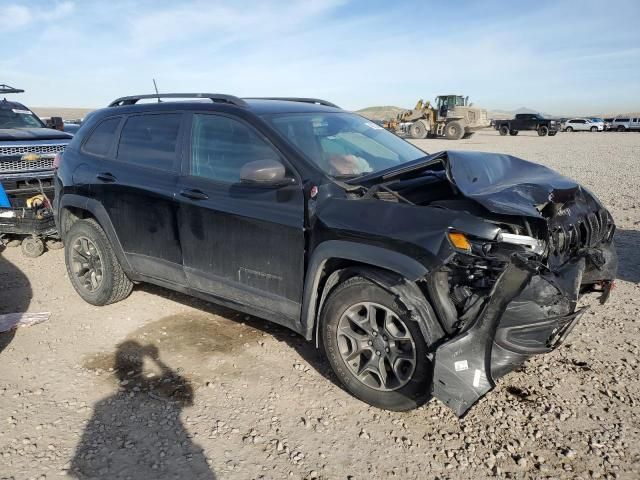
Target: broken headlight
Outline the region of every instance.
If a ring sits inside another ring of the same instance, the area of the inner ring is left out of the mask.
[[[546,242],[530,236],[514,234],[504,232],[500,232],[496,238],[497,242],[520,246],[533,253],[538,255],[542,255],[545,253],[547,246]]]

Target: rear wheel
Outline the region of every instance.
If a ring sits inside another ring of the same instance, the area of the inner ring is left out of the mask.
[[[337,287],[327,300],[322,312],[321,323],[322,345],[333,370],[341,382],[350,393],[368,404],[389,410],[404,411],[418,407],[429,399],[432,367],[427,357],[427,346],[418,325],[394,295],[363,277],[353,277]]]
[[[511,130],[509,133],[509,135],[513,136],[517,136],[519,132],[520,131],[515,130]]]
[[[568,132],[573,132],[573,127],[566,127],[565,131]]]
[[[506,136],[510,131],[508,126],[506,125],[504,125],[500,127],[499,132],[501,136]]]
[[[39,238],[35,236],[30,236],[23,239],[21,246],[22,253],[27,257],[36,258],[43,254],[44,250],[44,242]]]
[[[460,123],[456,121],[452,121],[445,125],[444,133],[446,138],[450,140],[458,140],[462,138],[464,134],[464,129]]]
[[[130,294],[133,285],[122,269],[104,232],[98,223],[92,219],[78,221],[73,224],[65,236],[65,258],[68,275],[74,288],[85,301],[91,304],[101,306],[117,302],[125,298]]]
[[[548,127],[544,126],[540,126],[538,129],[538,135],[541,136],[545,136],[547,135],[549,131]]]
[[[417,121],[412,124],[409,129],[409,133],[412,139],[423,139],[427,137],[428,133],[428,129],[426,124],[422,121]]]

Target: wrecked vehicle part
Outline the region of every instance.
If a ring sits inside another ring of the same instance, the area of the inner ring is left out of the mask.
[[[579,294],[601,291],[601,301],[605,301],[610,293],[617,268],[617,256],[612,242],[615,226],[610,214],[591,193],[575,182],[547,168],[511,156],[470,152],[440,152],[397,170],[364,177],[362,184],[371,186],[380,180],[408,203],[432,212],[438,209],[448,212],[448,225],[438,230],[440,243],[433,241],[425,249],[440,252],[431,259],[428,273],[421,283],[447,336],[435,351],[433,394],[461,416],[504,375],[516,368],[533,355],[548,352],[559,346],[584,312],[577,308]],[[460,232],[468,241],[464,250],[452,245],[454,254],[445,253],[446,232]],[[458,216],[462,212],[497,228],[491,232],[464,216]],[[376,189],[373,196],[386,202],[398,202],[395,198]]]

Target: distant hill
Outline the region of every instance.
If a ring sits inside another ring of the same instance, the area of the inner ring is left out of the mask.
[[[373,107],[369,107],[358,110],[355,112],[371,120],[388,120],[394,118],[396,118],[397,114],[407,110],[404,108],[393,106],[375,106]]]
[[[33,107],[32,110],[40,117],[52,117],[56,116],[61,117],[65,120],[79,120],[84,118],[89,113],[95,110],[91,108],[79,108],[57,107]]]
[[[503,110],[497,109],[492,111],[488,111],[488,117],[496,119],[508,119],[513,118],[516,114],[533,113],[540,113],[545,117],[549,117],[553,118],[555,115],[544,112],[526,107],[521,107],[514,110]]]

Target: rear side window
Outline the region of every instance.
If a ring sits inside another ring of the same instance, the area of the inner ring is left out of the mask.
[[[226,183],[236,183],[240,181],[240,171],[245,164],[252,161],[270,159],[279,160],[280,156],[273,148],[252,129],[239,121],[226,117],[217,115],[195,114],[193,120],[190,174]]]
[[[106,156],[109,152],[114,141],[116,132],[121,120],[120,116],[115,118],[110,118],[103,121],[93,130],[83,147],[83,151],[98,156]]]
[[[121,132],[117,158],[123,161],[141,166],[167,170],[174,169],[179,132],[182,114],[178,113],[160,114],[137,115],[128,118]]]
[[[631,120],[628,118],[618,118],[614,120],[617,122],[628,122]]]

